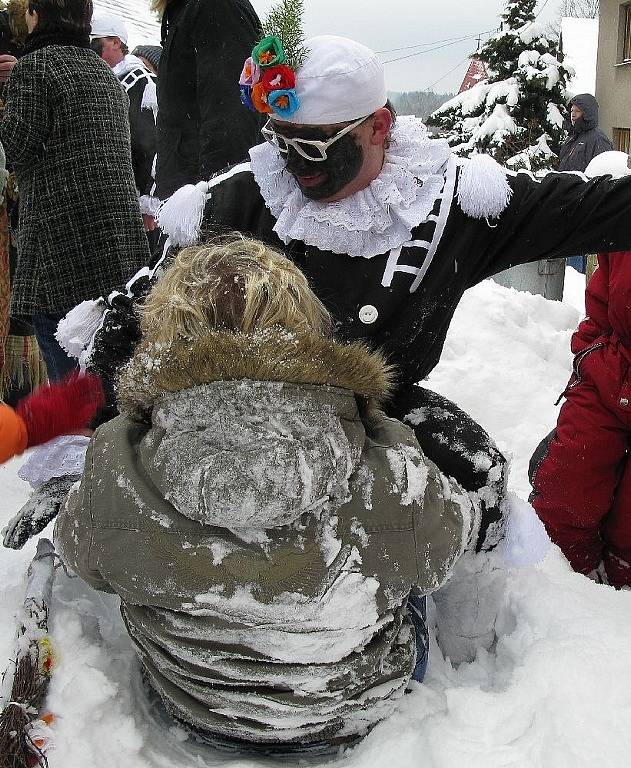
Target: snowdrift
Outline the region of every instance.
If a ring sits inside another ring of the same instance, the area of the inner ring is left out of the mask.
[[[542,565],[510,571],[508,596],[501,615],[502,632],[495,650],[455,670],[433,643],[426,683],[404,697],[394,717],[378,726],[360,745],[326,764],[348,768],[583,768],[596,764],[614,768],[627,765],[631,751],[631,656],[627,650],[631,633],[631,592],[615,592],[572,573],[557,549],[552,547]],[[116,598],[96,593],[58,570],[52,614],[52,628],[60,663],[53,678],[48,706],[55,715],[55,750],[49,754],[50,768],[184,768],[195,766],[242,768],[272,765],[267,761],[220,754],[194,744],[150,707],[143,698],[134,657],[119,617]],[[528,497],[527,462],[533,447],[554,426],[557,410],[554,403],[570,372],[569,338],[579,319],[583,279],[568,269],[569,303],[558,303],[506,289],[488,280],[467,293],[454,319],[441,363],[427,384],[451,398],[482,423],[512,460],[511,490],[523,498]],[[4,666],[13,646],[14,616],[22,599],[26,568],[35,548],[31,544],[24,552],[0,551],[0,576],[4,587],[0,600],[0,666]],[[19,460],[0,468],[0,480],[4,501],[0,521],[3,525],[27,497],[27,489],[17,477]]]

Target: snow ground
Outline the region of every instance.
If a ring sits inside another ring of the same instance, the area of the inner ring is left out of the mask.
[[[511,571],[507,599],[502,612],[502,631],[495,653],[479,655],[475,662],[454,669],[433,645],[426,683],[404,697],[395,715],[377,727],[360,745],[328,763],[335,768],[584,768],[598,764],[610,768],[627,767],[631,750],[631,657],[627,651],[631,630],[631,593],[610,590],[573,573],[554,547],[541,566]],[[486,282],[467,292],[453,321],[441,364],[431,376],[430,384],[476,417],[512,457],[511,489],[524,498],[528,495],[527,462],[532,449],[554,424],[557,410],[553,404],[570,374],[569,339],[582,311],[583,278],[568,268],[565,303],[557,303]],[[140,692],[134,659],[113,598],[95,593],[58,569],[51,622],[60,664],[53,677],[48,706],[55,715],[55,750],[49,754],[50,768],[182,768],[200,767],[253,768],[273,765],[270,761],[223,755],[194,745],[147,707]],[[0,661],[10,658],[14,629],[12,618],[22,599],[27,564],[35,548],[20,552],[0,551],[0,575],[4,588],[0,597]],[[0,468],[0,484],[5,501],[0,518],[2,526],[27,497],[27,489],[16,476],[19,460]],[[303,761],[299,764],[319,766],[322,761]]]

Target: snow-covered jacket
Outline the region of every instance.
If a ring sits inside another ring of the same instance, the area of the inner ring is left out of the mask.
[[[599,107],[595,97],[590,94],[582,94],[575,96],[570,102],[570,106],[575,105],[583,111],[583,116],[573,125],[568,126],[569,136],[559,151],[558,171],[576,171],[583,172],[595,156],[602,153],[614,149],[610,139],[598,128],[599,116]]]
[[[155,215],[159,201],[156,196],[155,170],[156,156],[156,118],[158,109],[155,77],[138,57],[129,54],[112,69],[124,88],[129,98],[129,119],[131,142],[132,163],[136,185],[140,199],[141,213]]]
[[[469,497],[422,455],[411,429],[365,405],[388,389],[388,374],[382,358],[359,345],[341,345],[320,337],[296,336],[283,330],[249,336],[219,331],[191,345],[182,343],[167,352],[141,345],[123,375],[119,390],[122,415],[99,428],[91,441],[82,482],[58,518],[55,534],[61,558],[94,587],[119,593],[124,620],[150,680],[172,714],[189,725],[221,738],[261,743],[345,743],[388,715],[405,689],[415,664],[415,636],[405,609],[410,589],[429,594],[443,583],[477,527],[477,513]]]

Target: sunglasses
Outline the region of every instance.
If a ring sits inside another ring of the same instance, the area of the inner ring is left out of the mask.
[[[325,141],[286,137],[276,132],[272,127],[272,120],[268,119],[261,132],[266,141],[272,145],[283,155],[288,154],[290,147],[306,160],[321,162],[328,159],[327,149],[334,143],[367,120],[372,115],[368,115],[357,120],[342,129]]]

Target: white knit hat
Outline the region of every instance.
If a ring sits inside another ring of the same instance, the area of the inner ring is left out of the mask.
[[[128,33],[127,28],[123,20],[117,16],[106,14],[93,17],[91,24],[91,39],[109,37],[118,37],[125,46],[128,41]]]
[[[283,118],[276,114],[272,115],[275,121],[288,121],[298,124],[321,125],[351,121],[369,115],[386,104],[387,96],[384,67],[374,52],[365,46],[350,39],[336,36],[323,35],[311,38],[304,43],[309,52],[304,63],[296,72],[296,92],[300,101],[300,108],[289,117]]]

